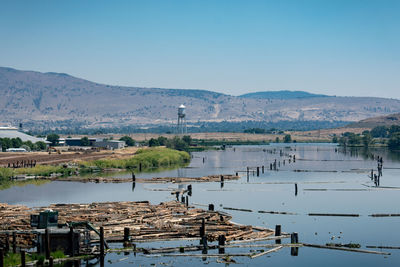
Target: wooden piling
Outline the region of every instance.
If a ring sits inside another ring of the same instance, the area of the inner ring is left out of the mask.
[[[260,167],[257,167],[257,178],[260,174]]]
[[[224,176],[222,174],[220,177],[221,180],[219,181],[224,182]]]
[[[100,255],[103,256],[104,254],[104,229],[102,225],[100,228]]]
[[[15,255],[16,251],[16,233],[15,230],[12,234],[12,244],[13,252]]]
[[[186,199],[186,204],[185,202],[187,208],[189,205],[189,196],[186,196],[185,201]]]
[[[291,243],[293,244],[297,244],[298,242],[298,234],[299,233],[295,232],[291,234]]]
[[[8,253],[10,248],[9,239],[9,235],[10,234],[6,233],[5,248],[5,253]]]
[[[176,191],[175,193],[176,197],[176,201],[179,201],[179,191]]]
[[[47,227],[45,230],[45,253],[46,259],[49,259],[50,257],[50,239],[49,230]]]
[[[210,211],[214,211],[214,204],[209,204],[208,210]]]
[[[219,253],[220,254],[224,254],[225,252],[225,248],[220,246],[225,246],[225,243],[226,239],[225,235],[219,235],[218,237]]]
[[[298,186],[296,182],[295,184],[295,196],[297,196],[298,192]]]
[[[127,227],[125,227],[124,230],[124,242],[129,242],[130,238],[130,229]]]
[[[281,225],[276,225],[275,228],[275,236],[281,236]],[[281,239],[276,239],[275,242],[277,244],[281,244]]]
[[[205,230],[206,232],[205,225],[205,220],[203,217],[202,220],[200,230],[200,236],[201,238],[205,236]]]
[[[0,267],[4,267],[4,253],[3,249],[0,248]]]
[[[71,225],[69,233],[69,243],[70,253],[71,257],[74,257],[75,256],[74,241],[74,229]]]
[[[190,196],[192,195],[192,186],[190,183],[187,187],[189,197]]]
[[[135,173],[133,171],[132,173],[132,181],[134,182],[136,179]]]
[[[26,266],[26,255],[25,250],[21,250],[20,252],[21,258],[21,266],[24,267]]]
[[[276,225],[275,228],[275,236],[280,236],[281,234],[281,225]]]

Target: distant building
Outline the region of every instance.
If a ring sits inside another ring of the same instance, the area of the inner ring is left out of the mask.
[[[10,148],[6,149],[6,152],[26,152],[28,151],[24,148]]]
[[[0,138],[20,138],[23,142],[30,141],[33,143],[35,143],[41,141],[46,143],[46,144],[50,143],[47,141],[43,138],[39,138],[26,134],[22,132],[18,131],[18,128],[10,127],[0,127]]]
[[[83,146],[82,143],[82,142],[81,138],[66,138],[64,142],[65,145],[70,146]],[[89,146],[94,146],[94,144],[96,141],[96,139],[94,138],[90,138],[88,139],[89,141]]]
[[[121,149],[125,147],[126,145],[124,141],[112,140],[103,140],[101,141],[96,141],[94,144],[95,147],[98,147],[108,149]]]

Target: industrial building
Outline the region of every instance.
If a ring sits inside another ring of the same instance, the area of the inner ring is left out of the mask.
[[[43,138],[41,138],[35,137],[24,133],[18,130],[18,128],[12,127],[0,127],[0,138],[11,138],[9,139],[16,138],[20,138],[23,142],[30,141],[33,143],[35,143],[41,141],[46,143],[50,143]]]
[[[120,149],[125,147],[126,145],[124,141],[112,140],[103,140],[101,141],[96,141],[93,146],[107,149]]]

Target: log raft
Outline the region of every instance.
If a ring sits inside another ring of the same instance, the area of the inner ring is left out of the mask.
[[[155,206],[146,201],[140,202],[108,202],[85,204],[53,204],[47,207],[35,208],[29,208],[19,205],[0,204],[0,240],[5,239],[6,233],[15,231],[28,232],[33,230],[30,225],[30,214],[37,214],[41,211],[50,209],[59,213],[59,224],[71,222],[89,222],[98,229],[102,226],[104,230],[104,236],[107,240],[123,242],[125,229],[128,228],[131,242],[196,238],[200,239],[200,227],[204,218],[206,237],[209,242],[218,240],[218,236],[225,235],[226,241],[239,240],[246,240],[264,238],[273,235],[275,231],[268,229],[255,229],[249,225],[238,225],[230,222],[231,216],[225,213],[188,207],[182,203],[175,201],[161,203]],[[29,247],[32,243],[34,235],[20,233],[17,239],[20,247]]]

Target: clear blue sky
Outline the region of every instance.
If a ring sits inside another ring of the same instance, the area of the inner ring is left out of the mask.
[[[90,0],[82,1],[0,0],[0,65],[20,69],[47,72],[62,72],[100,83],[121,85],[171,88],[195,88],[212,90],[234,95],[255,91],[274,90],[302,90],[333,95],[362,95],[400,98],[400,0],[353,1],[349,0],[237,1],[233,0],[161,1],[110,1]]]

